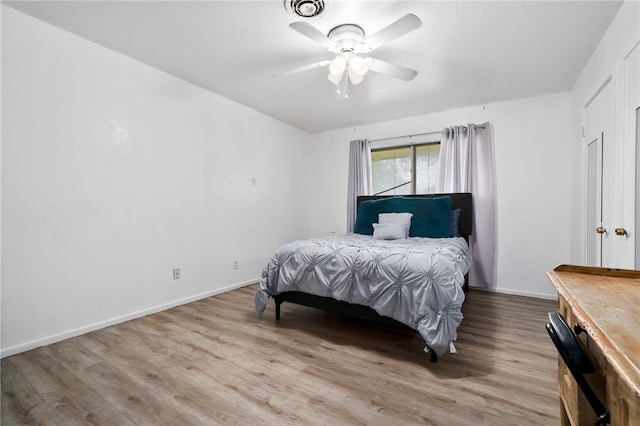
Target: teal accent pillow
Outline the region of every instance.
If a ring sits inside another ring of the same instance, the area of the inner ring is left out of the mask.
[[[450,237],[451,205],[451,198],[447,196],[443,197],[425,198],[403,198],[400,212],[408,212],[413,214],[409,236],[412,237],[420,237],[443,238]]]
[[[381,213],[403,212],[399,210],[402,197],[391,197],[382,199],[363,201],[365,202],[360,203],[354,227],[354,233],[369,235],[373,235],[374,230],[372,224],[378,222],[378,215]]]
[[[451,215],[451,198],[447,196],[442,197],[426,198],[394,197],[365,201],[360,204],[354,227],[354,233],[369,235],[373,235],[374,230],[372,224],[378,222],[380,213],[412,213],[411,225],[408,237],[422,237],[441,238],[450,237]]]

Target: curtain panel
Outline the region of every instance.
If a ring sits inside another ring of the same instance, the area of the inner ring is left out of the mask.
[[[440,151],[439,173],[435,192],[471,192],[473,197],[473,233],[470,237],[469,245],[473,261],[473,265],[469,273],[469,279],[470,285],[482,287],[495,287],[496,235],[495,169],[494,162],[493,145],[490,123],[481,125],[455,126],[443,129]]]
[[[349,166],[347,212],[347,232],[353,232],[357,210],[357,197],[361,195],[371,195],[372,187],[371,158],[370,140],[366,139],[356,140],[350,142]]]

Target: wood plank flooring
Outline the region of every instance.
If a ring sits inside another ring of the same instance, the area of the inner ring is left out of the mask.
[[[557,355],[545,330],[546,312],[556,310],[556,302],[471,290],[463,308],[465,317],[458,332],[457,353],[442,356],[436,364],[430,363],[418,334],[408,329],[377,326],[367,322],[286,303],[282,307],[282,320],[275,320],[273,301],[260,319],[253,310],[253,285],[3,359],[1,365],[1,425],[37,424],[56,425],[94,424],[99,425],[398,425],[554,425],[559,424],[558,394],[556,385]]]

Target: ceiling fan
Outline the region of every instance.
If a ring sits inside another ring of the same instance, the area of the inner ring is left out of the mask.
[[[372,35],[365,38],[364,30],[360,26],[353,24],[343,24],[335,27],[326,35],[308,23],[300,21],[291,23],[290,27],[336,55],[333,60],[324,60],[275,75],[272,77],[279,77],[297,73],[321,67],[329,66],[328,80],[336,85],[338,93],[340,93],[340,84],[344,80],[345,97],[348,97],[346,91],[348,80],[354,85],[361,83],[366,73],[372,71],[406,81],[412,80],[417,74],[415,70],[369,57],[363,57],[358,55],[366,54],[385,44],[409,33],[421,27],[422,22],[416,15],[408,14]]]

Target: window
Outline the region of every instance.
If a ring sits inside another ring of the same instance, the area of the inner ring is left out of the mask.
[[[435,193],[435,188],[438,171],[438,165],[440,149],[440,141],[410,145],[378,148],[372,149],[371,157],[373,193],[377,195],[398,195]]]

